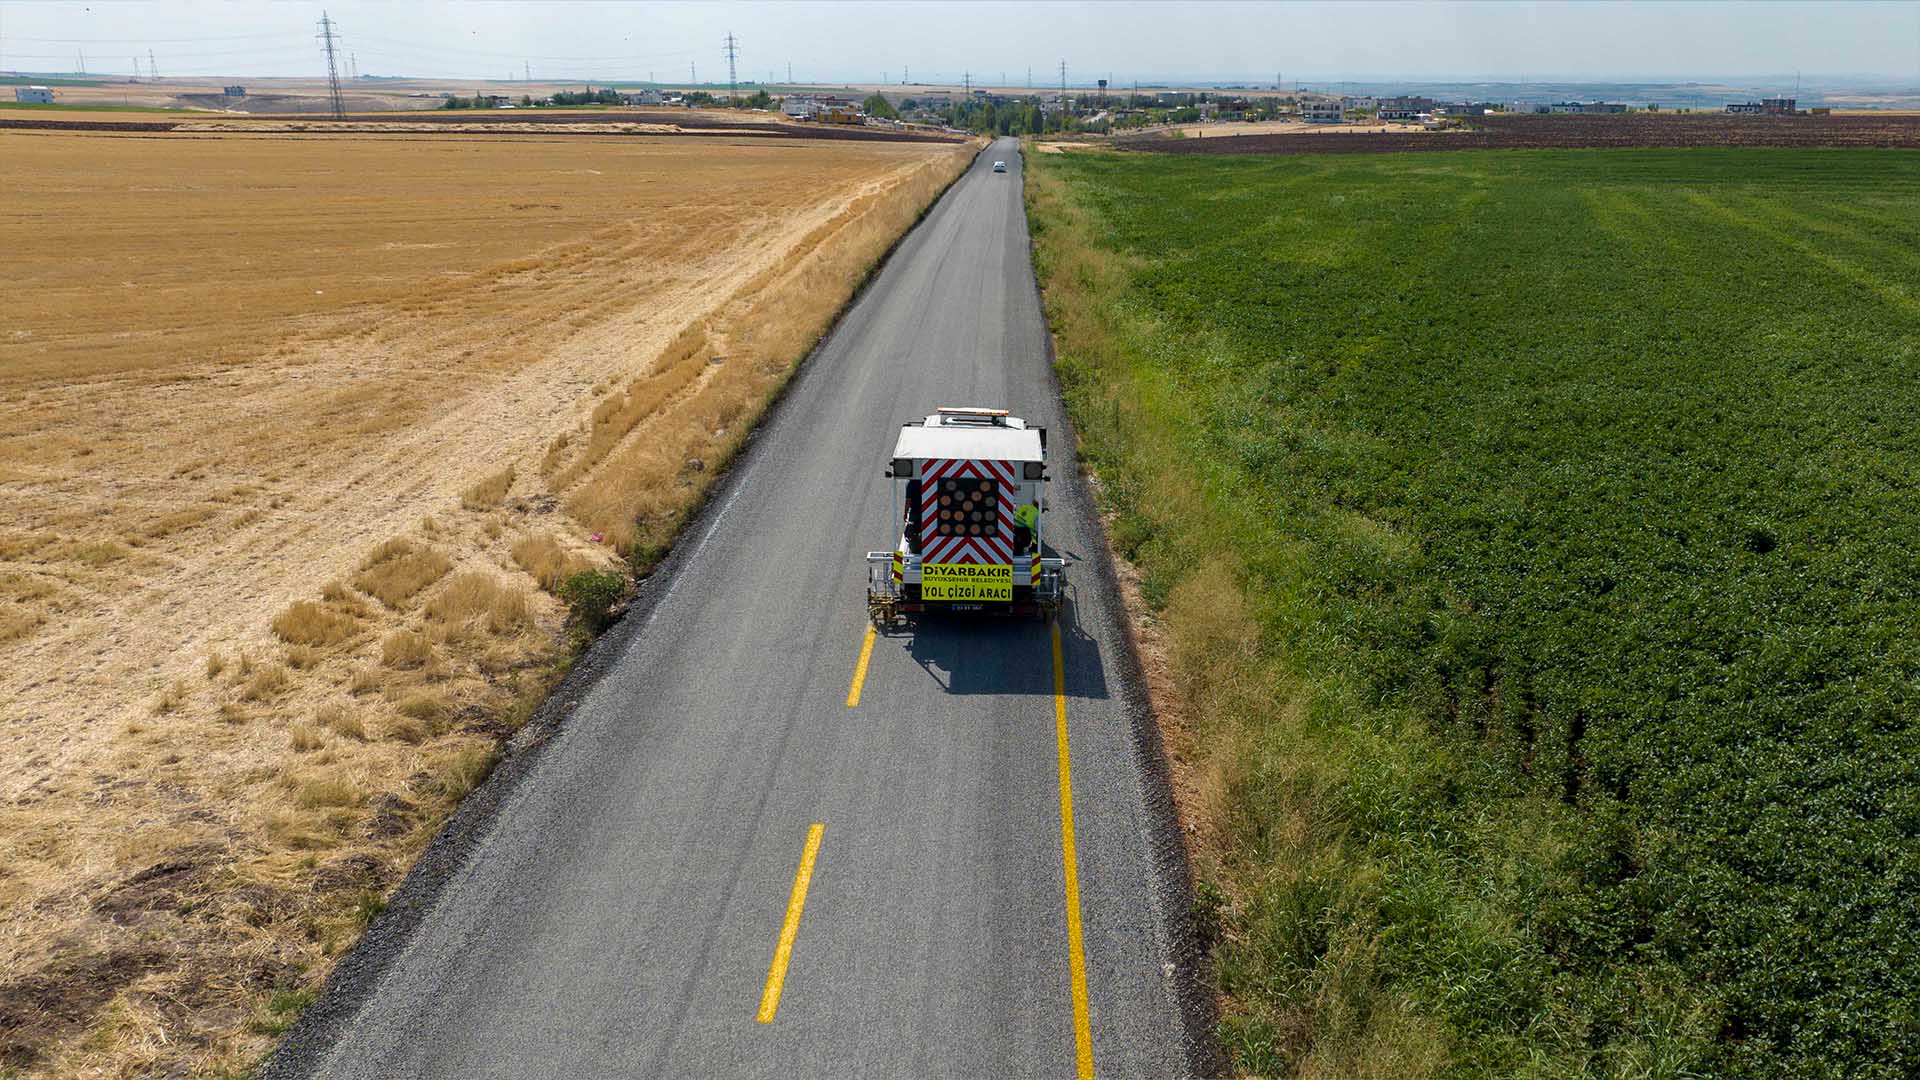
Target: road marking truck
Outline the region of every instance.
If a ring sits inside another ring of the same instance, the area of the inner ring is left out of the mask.
[[[886,475],[892,480],[901,531],[893,551],[868,551],[868,610],[876,625],[886,626],[908,614],[949,611],[1048,618],[1057,608],[1063,587],[1064,559],[1045,555],[1043,515],[1046,510],[1046,431],[1000,409],[943,406],[927,417],[902,425]]]

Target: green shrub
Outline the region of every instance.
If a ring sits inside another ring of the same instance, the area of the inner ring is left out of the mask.
[[[628,589],[628,579],[620,573],[610,570],[590,570],[573,574],[562,581],[557,591],[559,598],[568,605],[572,618],[578,623],[597,634],[612,622],[612,608],[626,596]]]

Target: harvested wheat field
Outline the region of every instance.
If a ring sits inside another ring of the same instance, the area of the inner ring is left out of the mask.
[[[478,782],[569,655],[559,583],[664,543],[778,387],[876,259],[971,157],[972,145],[739,139],[38,134],[0,134],[10,294],[0,316],[0,917],[0,1073],[71,1076],[204,1075],[245,1071],[291,1021],[453,804]]]

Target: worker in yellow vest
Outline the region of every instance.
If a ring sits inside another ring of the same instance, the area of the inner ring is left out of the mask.
[[[1015,522],[1015,546],[1017,551],[1024,552],[1032,550],[1036,542],[1038,530],[1039,508],[1033,504],[1023,504],[1017,508],[1014,516]]]

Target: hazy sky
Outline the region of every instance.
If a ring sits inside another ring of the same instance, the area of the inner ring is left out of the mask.
[[[915,81],[955,81],[968,69],[977,83],[1024,85],[1030,65],[1036,83],[1057,85],[1062,58],[1073,83],[1110,75],[1119,83],[1175,77],[1307,81],[1365,77],[1582,78],[1700,78],[1788,73],[1890,77],[1920,83],[1920,2],[1614,2],[1076,3],[887,2],[883,3],[431,2],[327,1],[325,5],[363,73],[500,78],[532,68],[533,77],[684,80],[693,61],[702,81],[725,80],[724,34],[738,35],[741,80],[794,77],[802,81],[899,81],[904,65]],[[151,48],[161,75],[313,75],[325,73],[314,31],[323,3],[185,0],[0,0],[0,69],[68,71],[84,49],[88,71],[124,73]]]

